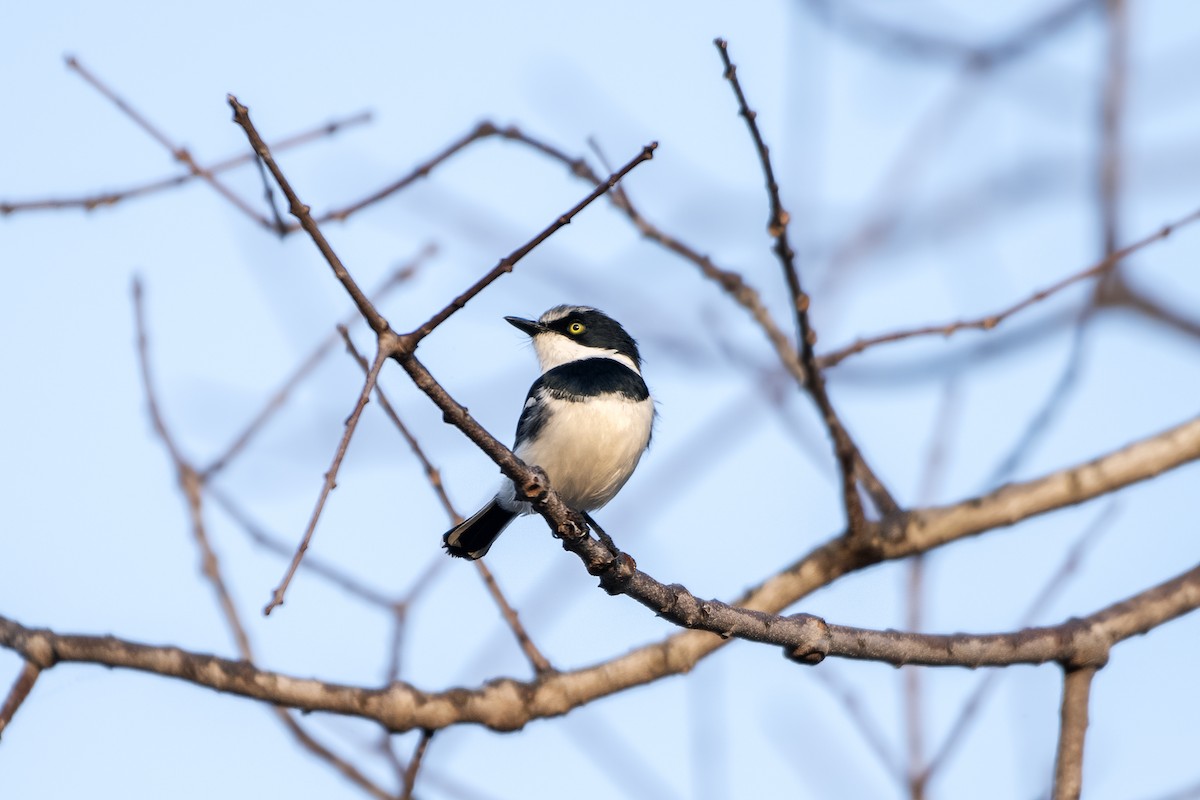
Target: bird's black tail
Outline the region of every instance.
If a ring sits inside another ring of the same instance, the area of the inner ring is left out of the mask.
[[[475,560],[484,556],[501,533],[518,514],[505,509],[494,498],[475,514],[453,528],[444,535],[444,546],[451,556]]]

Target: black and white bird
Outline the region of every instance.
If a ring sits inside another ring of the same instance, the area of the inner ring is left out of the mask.
[[[543,373],[530,388],[517,427],[514,453],[527,464],[542,467],[563,503],[585,514],[607,504],[630,478],[650,441],[655,412],[654,404],[640,371],[641,361],[636,342],[619,323],[597,309],[585,306],[560,305],[548,310],[536,321],[511,316],[504,319],[530,336]],[[531,513],[530,504],[517,499],[514,484],[506,478],[499,492],[484,507],[444,535],[444,545],[450,555],[475,560],[485,555],[498,536],[519,515]]]

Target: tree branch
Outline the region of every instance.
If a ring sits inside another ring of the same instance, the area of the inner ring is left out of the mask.
[[[269,148],[250,120],[248,108],[242,105],[232,93],[226,98],[234,113],[234,121],[244,130],[257,157],[264,163],[289,201],[289,210],[298,220],[333,269],[335,274],[370,326],[378,334],[389,330],[388,323],[354,281],[310,215],[310,209],[302,203],[275,161]]]
[[[46,199],[17,201],[0,201],[0,215],[29,211],[77,208],[90,212],[100,207],[114,205],[125,200],[174,188],[195,180],[200,174],[190,171],[186,174],[175,175],[124,189],[110,191],[79,197],[59,197]],[[344,128],[370,122],[371,114],[368,110],[351,116],[332,120],[322,125],[279,140],[271,144],[272,151],[281,152],[326,136],[332,136]],[[202,168],[204,172],[216,175],[250,162],[255,156],[244,152],[210,164]]]
[[[263,610],[264,615],[269,615],[273,609],[283,604],[286,591],[299,566],[302,559],[309,546],[327,498],[336,485],[337,474],[359,420],[374,388],[380,371],[386,359],[386,352],[379,350],[365,379],[363,387],[352,411],[345,423],[345,429],[336,449],[330,468],[326,473],[318,499],[300,543],[280,584],[274,589],[271,599]]]
[[[1021,300],[996,312],[977,318],[917,327],[859,339],[851,344],[822,355],[817,360],[822,367],[833,367],[849,357],[876,346],[926,336],[940,335],[947,338],[957,332],[965,330],[991,330],[1012,316],[1050,297],[1075,284],[1090,278],[1102,276],[1131,255],[1154,243],[1167,238],[1177,231],[1200,221],[1200,207],[1167,224],[1131,243],[1108,254],[1087,268],[1067,276]]]
[[[773,250],[782,267],[790,295],[798,332],[797,345],[800,362],[807,376],[805,387],[817,406],[832,440],[841,475],[843,502],[847,517],[848,535],[865,536],[867,526],[856,474],[859,465],[867,471],[865,459],[845,429],[829,398],[822,375],[815,361],[814,346],[817,337],[808,317],[810,299],[802,288],[795,264],[795,254],[788,237],[789,215],[783,207],[768,148],[757,125],[755,112],[751,110],[736,74],[736,68],[730,58],[726,41],[719,38],[714,41],[725,67],[725,76],[734,92],[741,115],[746,123],[756,148],[765,180],[770,208],[767,230],[775,242]],[[868,487],[881,513],[891,517],[900,509],[882,482],[875,479]]]
[[[1085,736],[1088,723],[1089,698],[1091,685],[1098,668],[1093,666],[1065,670],[1061,708],[1061,719],[1052,794],[1053,800],[1078,800],[1082,790],[1082,769]]]
[[[615,662],[545,676],[528,683],[498,678],[477,689],[455,689],[428,694],[400,681],[376,690],[293,677],[255,668],[252,664],[168,647],[154,647],[109,637],[62,635],[43,629],[31,629],[0,615],[0,646],[14,650],[43,670],[61,662],[80,662],[135,669],[180,679],[221,691],[309,711],[322,711],[371,719],[390,730],[437,729],[455,724],[476,723],[501,731],[518,729],[534,719],[558,715],[619,689],[647,682],[649,675],[614,669]],[[1112,645],[1200,607],[1200,566],[1175,578],[1082,619],[1073,619],[1056,626],[1004,634],[939,636],[863,630],[831,625],[807,614],[780,618],[765,613],[745,612],[762,623],[761,636],[743,637],[776,644],[797,641],[789,655],[799,660],[818,661],[826,655],[875,660],[893,664],[918,663],[934,666],[991,666],[1058,661],[1073,670],[1102,667]],[[680,671],[688,665],[671,661],[648,666]],[[617,661],[624,661],[653,648],[644,648]],[[706,613],[722,613],[714,602]]]
[[[28,696],[41,673],[43,669],[27,659],[22,665],[22,669],[0,708],[0,738],[4,731]]]

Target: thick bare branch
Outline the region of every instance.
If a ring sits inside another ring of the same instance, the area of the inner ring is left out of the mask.
[[[221,691],[309,711],[322,711],[372,719],[390,730],[437,729],[455,724],[476,723],[498,730],[516,730],[534,719],[560,715],[593,699],[688,667],[688,663],[663,659],[659,651],[653,664],[644,662],[647,655],[659,648],[644,648],[612,662],[569,672],[546,675],[528,684],[501,678],[474,690],[456,689],[428,694],[402,682],[373,690],[298,678],[255,668],[252,664],[166,647],[154,647],[109,637],[62,635],[43,629],[31,629],[0,615],[0,643],[44,669],[62,662],[83,662],[135,669],[176,678]],[[804,660],[820,660],[825,654],[901,663],[972,667],[1060,661],[1073,669],[1102,667],[1112,644],[1147,631],[1200,606],[1200,566],[1180,576],[1082,619],[1072,619],[1058,626],[1002,634],[938,636],[860,630],[830,625],[808,614],[782,618],[760,613],[751,615],[762,621],[762,636],[744,636],[761,641],[795,638],[801,642],[791,655]]]
[[[1090,500],[1200,458],[1200,416],[1182,424],[1091,461],[1032,480],[1007,485],[976,499],[951,505],[914,511],[909,516],[904,535],[893,541],[883,541],[879,555],[885,559],[898,558],[932,549],[944,543],[980,533],[998,527],[1004,527],[1043,513]]]

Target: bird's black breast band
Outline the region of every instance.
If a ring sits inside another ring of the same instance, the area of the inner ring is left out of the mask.
[[[643,401],[649,398],[649,391],[642,377],[620,362],[609,358],[589,358],[566,363],[545,372],[531,387],[526,399],[526,404],[518,423],[516,439],[518,443],[536,435],[545,422],[547,411],[540,402],[529,403],[530,399],[546,396],[569,402],[582,402],[593,397],[610,394],[618,394],[634,402]]]

